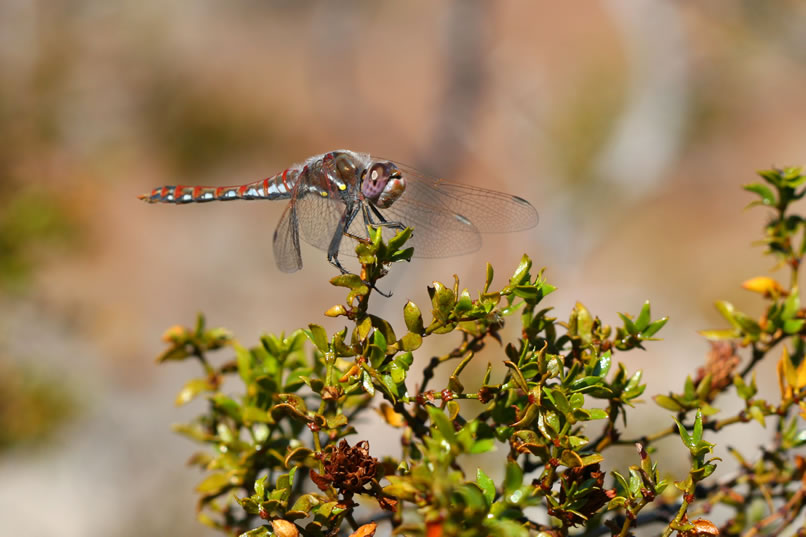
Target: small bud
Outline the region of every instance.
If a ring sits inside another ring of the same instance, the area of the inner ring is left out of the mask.
[[[354,376],[358,376],[361,371],[360,367],[356,364],[353,364],[349,370],[340,378],[339,377],[339,382],[347,382],[350,378]]]
[[[761,294],[766,297],[772,297],[785,296],[787,293],[785,289],[774,279],[764,276],[760,276],[758,277],[752,278],[743,282],[742,287],[747,290]]]
[[[642,444],[638,441],[635,445],[641,459],[644,460],[648,458],[648,455]]]
[[[346,310],[343,305],[335,305],[328,309],[324,314],[325,316],[332,317],[337,317],[342,315],[346,315]]]
[[[271,523],[274,533],[279,537],[299,537],[299,531],[296,526],[296,525],[288,521],[281,519],[273,520],[272,519]]]
[[[180,341],[187,337],[188,329],[180,325],[174,325],[165,331],[162,336],[162,341],[169,343]]]

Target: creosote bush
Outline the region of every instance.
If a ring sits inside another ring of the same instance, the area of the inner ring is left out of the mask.
[[[331,335],[316,323],[286,336],[266,335],[252,348],[243,347],[225,329],[208,329],[200,315],[195,328],[171,327],[163,337],[169,346],[158,361],[197,360],[203,376],[189,380],[176,397],[179,405],[204,395],[208,410],[177,430],[207,447],[189,460],[207,473],[197,488],[199,519],[206,524],[233,535],[264,536],[374,535],[377,525],[387,525],[396,535],[433,537],[606,535],[735,535],[776,535],[790,528],[806,502],[806,460],[792,450],[806,443],[806,359],[806,313],[799,301],[798,272],[806,247],[806,219],[790,211],[792,202],[806,194],[806,177],[795,168],[760,172],[764,182],[744,187],[760,198],[752,204],[774,209],[763,239],[768,252],[791,272],[787,285],[763,275],[746,281],[743,287],[759,294],[764,303],[757,317],[737,311],[728,301],[716,302],[728,328],[701,332],[713,345],[702,368],[687,377],[681,388],[653,399],[670,413],[668,422],[636,439],[621,437],[632,408],[646,390],[641,371],[629,371],[615,358],[625,352],[645,349],[668,320],[653,318],[646,302],[635,315],[619,314],[620,326],[607,326],[579,302],[561,322],[544,303],[554,289],[526,255],[502,288],[493,287],[493,268],[489,265],[480,292],[435,282],[429,287],[430,313],[408,301],[400,318],[389,321],[371,313],[369,299],[392,264],[411,258],[407,229],[385,243],[379,230],[371,230],[372,241],[356,248],[363,272],[333,277],[331,284],[347,289],[346,303],[329,308],[324,315],[343,318],[348,327]],[[769,441],[758,454],[729,449],[739,462],[737,471],[715,480],[716,459],[710,456],[720,430],[754,420],[769,430]],[[368,412],[377,412],[400,441],[400,454],[378,457],[351,424]],[[653,447],[661,438],[677,435],[691,455],[688,474],[668,477]],[[757,398],[755,368],[772,366],[765,356],[776,353],[781,398],[769,401]],[[635,445],[634,465],[606,472],[600,465],[612,446]],[[499,481],[468,465],[465,455],[495,451]],[[467,365],[489,344],[500,369],[489,364],[481,379],[464,374]],[[448,340],[456,347],[441,356],[424,356],[420,348],[425,338]],[[505,322],[520,322],[520,337],[504,342],[500,330]],[[244,387],[234,396],[220,390],[226,376],[237,376]],[[742,410],[726,416],[718,409],[720,400],[740,398]],[[716,505],[726,506],[732,516],[715,524],[707,516]],[[437,368],[448,371],[447,384],[432,388]],[[224,355],[224,361],[212,361],[213,353]]]

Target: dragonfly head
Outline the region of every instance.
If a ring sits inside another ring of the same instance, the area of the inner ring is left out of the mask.
[[[369,200],[376,206],[380,208],[386,208],[392,205],[403,193],[405,189],[405,181],[400,170],[392,162],[375,162],[364,173],[361,187],[361,191],[365,198]]]

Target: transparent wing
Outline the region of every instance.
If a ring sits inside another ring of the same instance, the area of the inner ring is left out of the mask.
[[[406,189],[403,195],[394,205],[426,204],[439,208],[446,212],[462,216],[471,221],[481,233],[493,233],[517,231],[528,229],[537,225],[539,219],[536,209],[527,201],[520,197],[492,190],[466,185],[450,183],[443,180],[425,175],[407,165],[394,163],[403,172],[406,179]],[[398,210],[406,213],[405,207]],[[422,211],[415,212],[422,215]]]
[[[295,204],[292,200],[284,211],[274,233],[273,242],[273,250],[277,267],[282,271],[288,273],[294,272],[302,268],[302,262],[299,243],[299,234],[296,208]]]
[[[297,211],[301,236],[306,242],[322,250],[327,251],[346,206],[341,200],[329,197],[324,197],[313,194],[307,194],[297,199]],[[348,230],[350,234],[363,238],[368,238],[366,226],[360,213],[354,220]],[[350,237],[342,236],[339,253],[355,256],[356,241]]]
[[[408,185],[402,197],[388,208],[378,210],[387,222],[397,222],[413,229],[412,238],[406,243],[406,247],[413,246],[415,257],[444,257],[468,253],[478,250],[481,246],[481,237],[479,231],[472,222],[463,216],[448,209],[435,200],[423,201],[409,196]],[[393,234],[396,230],[389,229],[384,232],[384,236]]]

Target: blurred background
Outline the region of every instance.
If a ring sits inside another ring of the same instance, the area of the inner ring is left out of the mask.
[[[435,279],[451,283],[453,273],[474,293],[483,285],[484,263],[493,262],[502,283],[526,251],[559,289],[548,301],[563,318],[578,299],[608,323],[617,323],[616,311],[636,313],[648,298],[655,316],[671,316],[660,343],[622,357],[630,370],[641,368],[650,387],[630,429],[636,433],[653,431],[670,418],[648,396],[680,389],[687,373],[693,375],[710,347],[695,330],[723,326],[711,304],[722,297],[755,314],[761,303],[738,285],[774,265],[751,241],[759,238],[765,211],[742,211],[751,198],[739,188],[761,168],[805,163],[806,6],[801,2],[612,0],[585,3],[584,11],[559,2],[454,0],[304,2],[285,0],[137,2],[4,0],[0,5],[0,531],[7,536],[213,535],[195,521],[193,486],[202,476],[181,465],[196,447],[170,432],[170,424],[187,419],[202,407],[174,408],[173,398],[185,379],[197,374],[195,363],[154,366],[163,330],[174,324],[192,325],[197,311],[206,313],[209,325],[230,327],[244,345],[254,345],[263,332],[287,332],[314,322],[339,330],[344,323],[321,315],[344,295],[326,283],[334,273],[323,252],[303,245],[304,270],[292,275],[276,271],[270,241],[284,204],[254,201],[177,207],[138,203],[136,196],[164,184],[235,184],[261,179],[315,154],[343,147],[396,159],[448,180],[515,193],[536,205],[542,220],[533,230],[492,237],[474,255],[438,260],[414,260],[383,280],[394,297],[372,299],[375,312],[402,326],[401,307],[409,298],[428,310],[425,286]],[[760,428],[748,423],[726,441],[752,456]],[[375,455],[397,452],[394,436],[377,437],[366,427]],[[687,468],[681,445],[668,443],[670,470]],[[759,375],[765,393],[778,394],[772,364]],[[478,365],[501,358],[490,348]],[[442,349],[424,348],[421,360]]]

